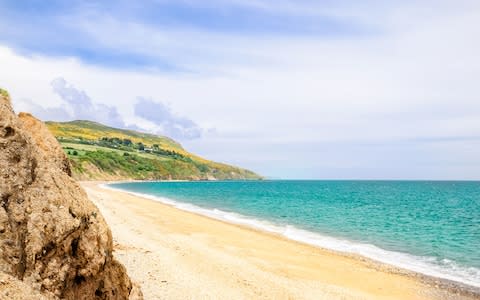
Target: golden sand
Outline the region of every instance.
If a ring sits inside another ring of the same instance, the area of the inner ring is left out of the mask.
[[[457,295],[451,289],[443,288],[405,272],[358,257],[349,256],[289,240],[283,237],[228,223],[191,213],[154,201],[126,193],[103,188],[95,181],[82,183],[92,201],[97,205],[112,229],[116,249],[115,256],[126,266],[130,276],[141,285],[146,299],[474,299],[472,295]]]

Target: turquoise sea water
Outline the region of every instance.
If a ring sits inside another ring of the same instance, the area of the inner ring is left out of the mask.
[[[280,234],[292,239],[335,250],[363,255],[376,260],[430,275],[453,280],[480,287],[480,182],[375,181],[278,181],[175,182],[145,182],[112,184],[111,187],[148,195],[153,199],[171,204],[183,209],[232,222],[255,227]]]

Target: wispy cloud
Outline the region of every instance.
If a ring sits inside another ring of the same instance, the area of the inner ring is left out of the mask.
[[[169,105],[163,103],[140,97],[135,105],[134,110],[136,115],[149,121],[160,127],[159,133],[175,138],[184,139],[192,139],[199,138],[203,132],[202,128],[193,121],[185,117],[179,115],[173,112]]]
[[[17,109],[30,112],[39,118],[46,121],[60,121],[83,120],[89,120],[99,122],[108,125],[123,128],[127,127],[122,117],[115,107],[110,106],[100,103],[94,103],[88,95],[82,90],[78,89],[69,83],[62,77],[59,77],[50,82],[52,90],[60,99],[60,105],[47,107],[44,107],[38,103],[27,98],[18,99],[15,104]]]
[[[112,126],[125,127],[125,123],[115,107],[108,106],[100,103],[94,104],[88,95],[84,91],[80,90],[69,84],[68,84],[64,78],[59,77],[53,80],[51,84],[53,90],[63,101],[70,110],[70,118],[77,120],[91,120]]]
[[[243,39],[268,39],[282,37],[328,37],[351,36],[370,34],[371,29],[349,19],[321,13],[314,16],[296,13],[294,8],[305,7],[305,3],[293,5],[287,1],[276,3],[264,1],[208,1],[204,2],[186,1],[156,1],[124,2],[100,1],[96,2],[72,1],[67,5],[60,1],[41,6],[33,3],[13,2],[0,3],[0,42],[9,46],[24,54],[38,54],[57,57],[76,57],[87,63],[106,66],[112,68],[135,69],[144,69],[165,72],[200,72],[193,66],[203,61],[205,65],[212,61],[212,57],[220,58],[228,56],[230,60],[248,61],[252,56],[233,49],[232,43],[234,36]],[[213,43],[217,45],[232,45],[230,55],[213,49]]]
[[[211,133],[214,129],[204,129],[189,118],[180,115],[174,112],[168,103],[167,104],[142,97],[138,97],[134,107],[135,121],[139,121],[138,117],[150,123],[140,122],[139,125],[133,123],[127,124],[122,116],[118,111],[116,107],[93,101],[89,95],[84,91],[70,84],[63,77],[59,77],[52,80],[50,84],[53,92],[60,98],[60,105],[45,107],[29,99],[18,99],[15,104],[16,108],[22,111],[27,111],[33,114],[39,118],[46,121],[52,120],[56,121],[89,120],[97,122],[114,127],[148,131],[182,140],[188,140],[200,138],[204,132]]]
[[[27,112],[31,113],[42,120],[47,121],[51,120],[60,121],[68,121],[72,119],[72,118],[68,110],[64,105],[60,106],[52,107],[44,107],[30,99],[24,99],[18,99],[14,102],[15,108],[19,111]]]

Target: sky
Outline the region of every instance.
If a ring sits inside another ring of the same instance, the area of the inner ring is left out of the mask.
[[[210,159],[248,168],[270,178],[301,179],[429,179],[480,180],[480,1],[410,1],[216,0],[74,1],[0,0],[0,86],[9,90],[16,111],[28,111],[45,120],[89,119],[113,126],[140,130],[169,136],[180,142],[187,150]]]

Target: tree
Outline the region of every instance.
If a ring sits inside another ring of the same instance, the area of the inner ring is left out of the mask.
[[[139,150],[142,151],[144,151],[145,147],[143,143],[139,142],[137,145]]]
[[[71,153],[75,156],[79,155],[77,154],[79,153],[75,150]]]

